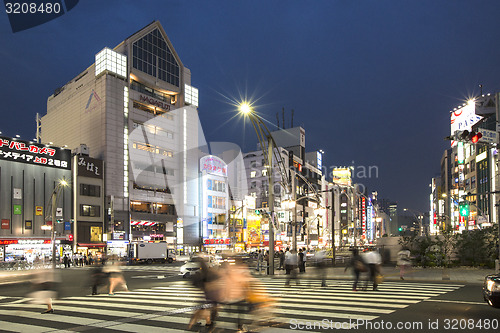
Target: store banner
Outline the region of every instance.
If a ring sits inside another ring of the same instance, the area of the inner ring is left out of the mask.
[[[22,189],[14,188],[13,191],[13,198],[16,199],[22,199]]]
[[[1,229],[10,229],[10,220],[8,219],[2,219],[1,222]]]
[[[22,213],[22,206],[20,205],[14,205],[14,215],[21,215]]]
[[[36,216],[43,216],[43,206],[36,206]]]
[[[67,231],[71,231],[71,223],[69,222],[64,222],[64,230]]]
[[[27,230],[31,230],[32,228],[32,220],[25,220],[25,229]]]

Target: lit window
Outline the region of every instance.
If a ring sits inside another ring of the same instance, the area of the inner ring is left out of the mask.
[[[262,172],[262,176],[267,176],[267,169],[263,169]]]
[[[105,48],[97,54],[96,53],[95,60],[95,75],[97,76],[103,72],[108,71],[118,75],[125,78],[127,77],[127,57],[112,50],[108,48]]]
[[[198,89],[189,85],[185,84],[185,102],[188,104],[195,105],[193,106],[198,107]]]
[[[250,177],[253,178],[257,177],[256,176],[256,173],[258,172],[255,171],[251,171],[250,173]]]
[[[137,41],[133,43],[133,49],[132,64],[134,68],[178,87],[179,87],[180,68],[166,41],[159,30],[154,30]]]

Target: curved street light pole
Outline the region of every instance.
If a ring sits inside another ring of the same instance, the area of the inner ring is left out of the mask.
[[[56,186],[53,191],[51,195],[51,203],[52,205],[51,210],[52,224],[51,233],[52,255],[52,268],[55,269],[56,267],[56,230],[57,220],[56,216],[57,200],[58,195],[61,189],[68,184],[65,180],[61,180]]]

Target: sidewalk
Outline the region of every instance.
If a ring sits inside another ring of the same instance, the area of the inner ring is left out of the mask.
[[[425,268],[417,267],[406,272],[404,277],[405,281],[426,282],[447,282],[471,284],[483,284],[485,276],[496,273],[494,269],[488,269],[467,267],[449,268]],[[345,271],[345,267],[329,267],[327,270],[327,279],[352,279],[353,275],[351,269]],[[385,281],[400,281],[399,273],[399,269],[394,266],[384,266],[382,269]],[[299,278],[308,278],[313,279],[317,278],[314,267],[306,267],[306,273],[298,274]],[[275,278],[286,278],[285,270],[275,270]],[[255,276],[265,276],[264,269],[261,273],[255,272]]]

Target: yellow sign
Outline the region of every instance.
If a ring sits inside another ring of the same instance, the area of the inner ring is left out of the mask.
[[[90,239],[91,242],[101,242],[102,240],[102,228],[100,227],[91,227]]]
[[[43,216],[43,207],[41,206],[36,206],[36,216]]]

